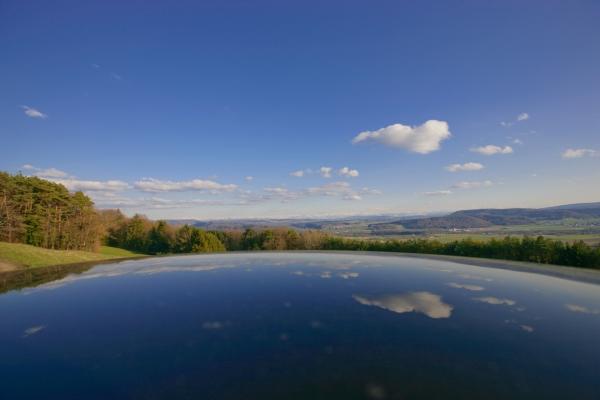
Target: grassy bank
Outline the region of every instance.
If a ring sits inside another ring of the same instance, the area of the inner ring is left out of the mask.
[[[24,244],[0,242],[0,270],[9,270],[21,267],[39,267],[53,265],[66,264],[90,261],[95,261],[139,256],[139,254],[126,250],[106,246],[102,246],[98,253],[92,252],[64,250],[51,250]]]

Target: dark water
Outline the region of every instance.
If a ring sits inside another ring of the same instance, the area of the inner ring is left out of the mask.
[[[517,398],[600,399],[600,285],[547,276],[429,259],[351,254],[256,253],[170,257],[100,265],[39,285],[0,294],[0,398],[113,399],[117,398],[178,399],[409,399]]]

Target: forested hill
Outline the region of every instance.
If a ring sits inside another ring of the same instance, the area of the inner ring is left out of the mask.
[[[410,219],[403,219],[388,223],[386,225],[396,224],[408,229],[457,229],[490,227],[496,225],[522,225],[545,221],[561,220],[567,218],[577,219],[600,218],[600,203],[588,203],[584,205],[577,204],[566,206],[561,206],[537,209],[523,208],[503,209],[485,209],[463,210],[455,212],[445,216]]]

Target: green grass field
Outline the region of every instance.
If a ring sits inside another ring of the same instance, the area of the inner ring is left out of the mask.
[[[94,252],[63,250],[56,250],[46,249],[29,245],[13,243],[0,242],[0,271],[14,269],[14,267],[39,267],[53,265],[65,264],[121,258],[141,256],[141,255],[122,249],[105,246],[101,246],[99,252]]]

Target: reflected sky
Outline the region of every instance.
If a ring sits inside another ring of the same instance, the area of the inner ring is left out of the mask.
[[[0,364],[5,398],[309,398],[313,399],[362,398],[368,393],[384,393],[387,398],[443,397],[516,398],[563,398],[594,399],[600,398],[600,285],[528,272],[463,264],[448,260],[396,256],[343,253],[278,253],[274,252],[162,257],[99,265],[41,284],[0,293]],[[43,377],[40,385],[30,385],[31,376]]]

